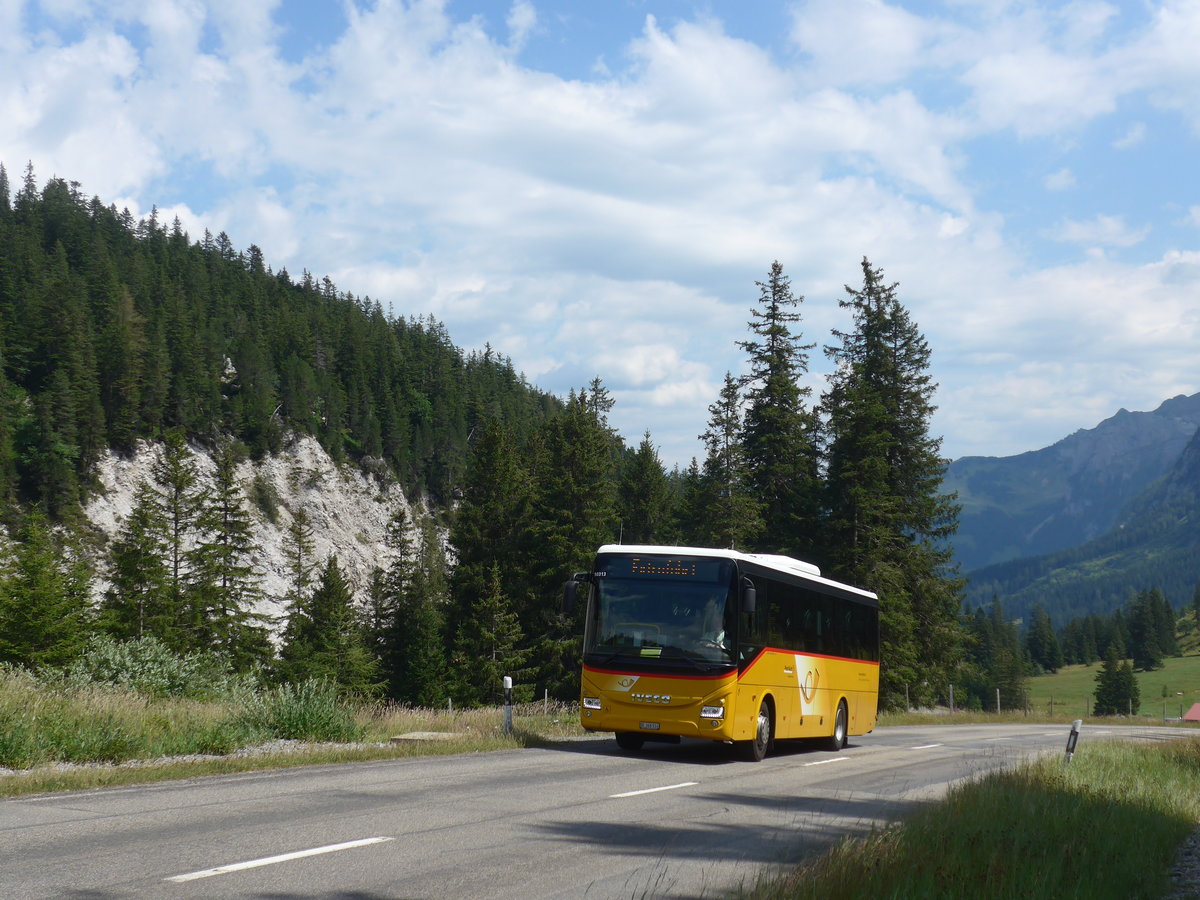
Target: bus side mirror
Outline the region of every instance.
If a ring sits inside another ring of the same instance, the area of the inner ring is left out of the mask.
[[[741,607],[743,613],[753,614],[756,610],[756,590],[754,584],[748,577],[744,577],[742,581],[741,594]]]
[[[564,583],[563,590],[564,588],[562,610],[564,614],[569,616],[573,613],[577,600],[578,587],[581,582],[587,582],[591,580],[589,573],[576,573],[571,579]]]
[[[578,583],[573,579],[565,582],[563,586],[564,591],[562,609],[563,613],[568,616],[572,614],[576,604]]]

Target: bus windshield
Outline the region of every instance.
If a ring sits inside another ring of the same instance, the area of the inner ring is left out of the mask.
[[[625,554],[607,554],[599,556],[595,576],[595,593],[585,637],[584,654],[609,658],[630,657],[712,664],[733,664],[735,566],[731,560]]]

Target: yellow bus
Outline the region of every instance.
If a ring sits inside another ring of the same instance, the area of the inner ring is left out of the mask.
[[[585,585],[587,596],[580,713],[584,729],[615,733],[619,747],[636,752],[648,741],[678,742],[685,737],[730,743],[744,760],[761,761],[777,739],[820,738],[828,749],[841,750],[849,736],[870,733],[876,725],[879,675],[878,600],[875,594],[821,577],[818,567],[789,557],[687,547],[608,545],[600,547],[591,572],[576,574],[566,585],[564,600],[570,610]]]

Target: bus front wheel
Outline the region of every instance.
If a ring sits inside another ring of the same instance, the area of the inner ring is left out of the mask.
[[[762,760],[769,750],[772,742],[773,724],[770,704],[765,698],[760,706],[756,720],[755,736],[751,740],[739,742],[738,749],[740,757],[746,761],[757,762]]]
[[[640,734],[629,732],[617,732],[615,738],[618,745],[621,749],[628,751],[637,751],[643,748],[644,743],[644,739]]]
[[[833,734],[827,739],[827,749],[836,752],[846,746],[848,727],[848,714],[846,705],[844,700],[839,703],[835,719]]]

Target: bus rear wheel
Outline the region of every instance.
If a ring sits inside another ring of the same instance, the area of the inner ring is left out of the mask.
[[[835,720],[833,733],[827,740],[826,749],[837,752],[847,745],[848,715],[846,704],[844,700],[839,702]]]
[[[740,758],[746,761],[759,762],[766,756],[772,743],[773,725],[771,707],[769,702],[765,698],[760,705],[756,721],[755,737],[751,740],[738,742],[737,748]]]
[[[617,732],[615,735],[616,742],[621,749],[628,751],[636,751],[641,750],[644,744],[644,739],[640,734],[629,732]]]

